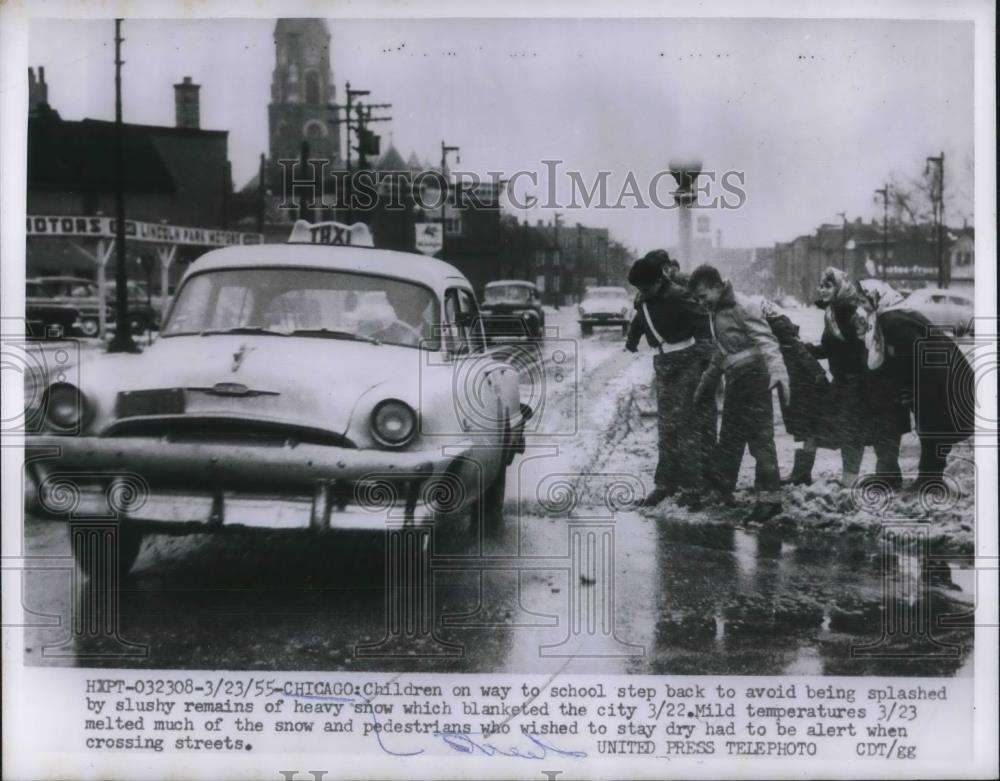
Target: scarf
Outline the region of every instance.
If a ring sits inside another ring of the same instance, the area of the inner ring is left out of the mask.
[[[834,309],[848,307],[852,310],[850,324],[855,336],[865,343],[868,369],[873,370],[878,368],[883,364],[885,351],[882,332],[877,320],[878,308],[870,299],[862,286],[851,279],[846,272],[834,267],[828,267],[821,276],[821,285],[831,283],[835,291],[832,300],[826,307],[824,313],[825,328],[831,335],[840,340],[846,339],[834,314]],[[884,300],[888,301],[890,297],[886,296]]]

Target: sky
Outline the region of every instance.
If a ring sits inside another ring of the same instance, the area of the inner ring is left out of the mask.
[[[971,22],[886,20],[554,19],[330,20],[331,62],[339,101],[346,82],[371,92],[371,101],[392,104],[392,122],[382,126],[383,144],[391,140],[403,156],[439,161],[441,141],[461,147],[459,169],[470,171],[537,171],[540,185],[532,193],[543,197],[548,183],[543,160],[562,160],[555,181],[560,202],[570,202],[570,170],[579,171],[585,184],[606,169],[610,201],[615,202],[631,171],[642,193],[672,159],[701,159],[704,170],[742,172],[747,202],[739,209],[705,211],[727,246],[769,246],[838,220],[882,216],[873,192],[893,174],[904,180],[921,176],[927,156],[945,151],[952,223],[971,215],[973,132],[973,26]],[[201,127],[229,131],[229,154],[237,188],[255,174],[259,153],[267,151],[274,20],[126,20],[123,26],[123,109],[125,122],[174,125],[173,84],[190,75],[201,87]],[[114,22],[78,20],[33,20],[29,29],[29,65],[46,68],[50,104],[66,119],[114,118]],[[636,200],[625,198],[621,209],[559,208],[563,221],[610,228],[614,236],[640,251],[677,242],[677,214],[672,210],[635,208]],[[556,210],[537,207],[517,216],[550,221]]]

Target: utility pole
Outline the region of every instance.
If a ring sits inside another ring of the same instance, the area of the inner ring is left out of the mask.
[[[447,176],[447,158],[448,154],[454,152],[456,156],[456,163],[460,163],[459,147],[446,145],[445,141],[441,141],[441,179],[442,191],[441,224],[442,231],[441,240],[442,244],[441,253],[441,258],[445,258],[445,249],[447,229],[446,228],[446,212],[449,193],[449,186]]]
[[[608,267],[609,245],[609,238],[606,237],[602,237],[603,245],[603,276],[604,278],[603,285],[609,285]]]
[[[839,212],[835,215],[841,217],[843,226],[842,231],[841,244],[842,248],[841,257],[841,269],[846,271],[846,243],[847,227],[846,212]]]
[[[120,33],[122,19],[118,18],[115,22],[115,88],[116,92],[115,117],[116,227],[116,327],[115,334],[108,348],[108,352],[139,352],[138,348],[131,336],[131,326],[128,310],[128,296],[126,262],[125,229],[123,138],[121,75],[121,44],[123,40]],[[101,300],[98,306],[105,307],[105,301]]]
[[[925,167],[925,175],[933,164],[935,167],[935,176],[932,182],[931,196],[934,207],[936,230],[937,257],[938,265],[938,287],[943,288],[947,287],[948,282],[947,278],[943,236],[944,224],[944,180],[945,158],[943,150],[938,157],[931,156],[927,158],[927,167]]]
[[[344,196],[347,201],[347,222],[353,223],[352,153],[355,149],[352,145],[351,136],[352,126],[359,144],[356,149],[359,153],[359,168],[364,169],[367,165],[367,156],[368,152],[378,153],[367,146],[367,132],[366,128],[368,123],[390,121],[393,117],[371,117],[372,108],[390,108],[392,104],[370,104],[366,106],[360,103],[354,104],[354,98],[370,95],[370,91],[352,89],[349,82],[345,82],[346,105],[342,107],[330,103],[332,108],[344,108],[344,118],[333,120],[327,124],[344,124],[346,139],[346,175],[344,187]],[[352,120],[352,110],[357,118]]]
[[[875,190],[875,194],[882,197],[883,209],[882,254],[881,279],[886,280],[888,260],[888,221],[887,217],[888,213],[889,183],[885,183],[887,184],[882,188]]]
[[[556,246],[555,253],[556,265],[555,263],[556,270],[553,282],[554,306],[557,311],[560,307],[561,289],[561,247],[559,239],[559,235],[560,221],[562,217],[562,213],[555,213],[554,218],[554,241]]]

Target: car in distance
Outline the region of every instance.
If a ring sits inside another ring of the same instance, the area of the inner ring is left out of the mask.
[[[52,300],[43,286],[36,281],[28,280],[26,284],[25,310],[27,335],[35,337],[62,336],[71,334],[79,323],[80,311],[73,306]]]
[[[933,325],[948,329],[960,336],[971,332],[973,328],[975,308],[974,299],[969,295],[945,289],[928,287],[914,290],[901,302],[891,308],[916,311],[925,316]]]
[[[289,243],[225,248],[202,255],[184,274],[157,339],[140,354],[100,354],[78,372],[80,387],[54,379],[43,396],[47,432],[33,439],[60,452],[31,472],[41,511],[52,515],[58,475],[74,474],[79,510],[119,514],[120,570],[127,571],[136,558],[143,534],[208,533],[255,527],[321,533],[333,530],[384,530],[388,521],[419,525],[436,515],[468,510],[488,528],[501,524],[507,467],[524,447],[524,427],[532,411],[521,403],[516,371],[486,353],[473,288],[454,266],[426,256],[371,248],[366,226],[298,222]],[[77,559],[85,574],[92,565]],[[113,497],[130,496],[114,507]],[[340,244],[323,237],[340,234]]]
[[[491,343],[514,341],[539,340],[544,339],[545,317],[537,287],[534,283],[520,280],[504,280],[487,283],[484,289],[483,300],[480,309],[487,341]]]
[[[590,335],[594,327],[615,326],[621,327],[623,333],[627,332],[633,307],[633,301],[624,287],[603,286],[588,288],[578,307],[579,321],[582,335]]]
[[[84,278],[68,276],[41,277],[31,280],[43,288],[52,301],[76,307],[80,313],[77,330],[81,336],[96,337],[99,331],[99,292],[97,282]],[[128,305],[133,333],[141,333],[158,326],[159,319],[158,314],[150,304],[145,289],[138,283],[131,281],[128,284]],[[109,282],[106,289],[105,306],[106,323],[113,325],[115,318],[115,288],[113,282]]]

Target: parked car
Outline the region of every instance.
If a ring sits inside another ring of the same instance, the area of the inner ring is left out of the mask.
[[[545,316],[542,308],[540,295],[535,284],[527,281],[516,280],[492,281],[485,286],[481,311],[486,337],[489,343],[524,340],[540,340],[544,338]]]
[[[587,289],[578,308],[580,329],[583,335],[591,334],[595,326],[620,326],[623,333],[627,332],[633,308],[633,299],[624,287],[593,287]]]
[[[51,299],[44,287],[36,281],[28,280],[26,284],[25,314],[27,335],[35,337],[60,336],[71,334],[79,321],[80,313],[77,308]]]
[[[972,332],[974,324],[975,304],[972,296],[941,288],[922,288],[913,291],[901,302],[892,308],[909,309],[923,314],[932,324],[952,330],[956,335],[963,335]]]
[[[201,533],[253,526],[315,533],[349,529],[384,530],[390,517],[417,524],[438,514],[469,510],[491,528],[502,523],[507,466],[524,447],[524,428],[532,410],[520,402],[517,372],[485,351],[476,299],[469,281],[453,266],[427,256],[356,246],[311,243],[314,227],[300,220],[289,243],[225,248],[202,255],[184,274],[157,339],[140,354],[99,354],[80,372],[81,387],[55,380],[45,394],[46,433],[34,439],[60,452],[31,472],[44,510],[50,475],[77,471],[78,513],[108,511],[116,483],[139,482],[138,494],[120,507],[120,568],[126,572],[135,560],[144,533]]]
[[[51,276],[30,280],[41,285],[52,300],[76,307],[80,312],[77,330],[82,336],[89,337],[97,336],[99,329],[99,294],[97,282],[88,279],[68,276]],[[156,327],[159,321],[158,311],[150,305],[148,296],[145,289],[140,283],[128,281],[128,303],[133,333],[141,333]],[[109,281],[106,292],[105,305],[106,323],[113,325],[115,321],[115,288],[113,282]]]

